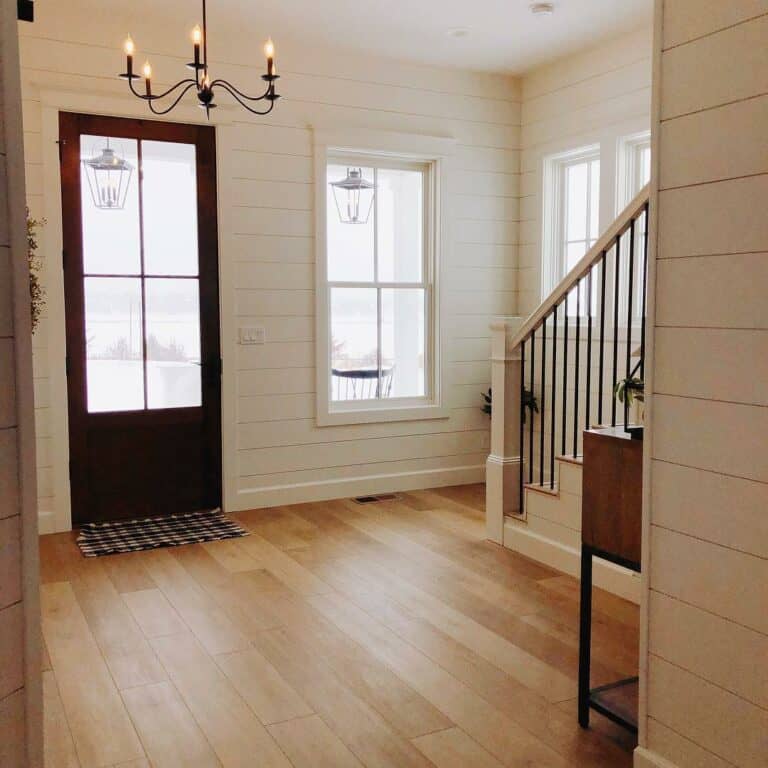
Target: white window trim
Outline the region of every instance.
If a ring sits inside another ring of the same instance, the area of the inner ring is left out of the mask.
[[[447,237],[447,217],[443,215],[443,205],[447,197],[447,181],[449,160],[454,150],[455,140],[448,138],[374,131],[358,128],[341,127],[328,129],[314,129],[315,204],[316,328],[316,420],[318,426],[327,426],[447,418],[450,412],[443,404],[443,346],[441,328],[441,269],[446,260]],[[376,401],[354,401],[332,403],[330,399],[330,357],[331,343],[326,231],[327,201],[327,163],[347,154],[352,162],[371,162],[372,158],[391,156],[393,160],[416,162],[430,165],[430,199],[424,212],[433,211],[426,239],[430,253],[425,255],[431,278],[431,299],[426,333],[427,359],[432,361],[424,376],[428,384],[428,396],[417,398],[392,398]]]
[[[562,243],[562,227],[564,203],[564,190],[561,182],[563,175],[563,167],[576,163],[601,158],[601,144],[595,143],[553,155],[544,158],[543,179],[542,247],[541,298],[546,297],[564,277],[560,270],[564,255],[561,251]],[[601,162],[601,179],[603,174]]]
[[[650,131],[646,130],[621,137],[617,141],[617,158],[616,203],[615,212],[617,216],[631,201],[635,197],[636,181],[639,170],[637,166],[637,149],[646,146],[650,148],[651,138]]]

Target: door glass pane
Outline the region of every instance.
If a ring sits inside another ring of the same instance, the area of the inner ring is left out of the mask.
[[[81,164],[81,194],[83,253],[84,272],[91,274],[138,274],[140,270],[140,242],[138,188],[138,153],[136,140],[87,135],[82,135],[80,142]],[[118,169],[124,160],[123,171],[109,169],[111,161]]]
[[[168,142],[142,141],[143,206],[145,273],[157,275],[198,275],[197,204],[196,154],[194,145]]]
[[[377,176],[377,223],[379,280],[387,282],[421,282],[423,258],[423,175],[420,171],[391,169],[379,169]]]
[[[366,223],[351,223],[342,221],[337,204],[337,198],[343,214],[347,209],[347,192],[336,189],[336,196],[330,183],[346,179],[348,169],[346,165],[330,164],[327,167],[327,245],[328,279],[332,281],[365,282],[374,280],[374,225],[375,211],[371,210]],[[362,178],[373,184],[374,176],[373,168],[361,167]]]
[[[144,408],[141,281],[137,278],[84,278],[85,300],[86,367],[88,412],[137,410]]]
[[[382,380],[384,396],[409,397],[424,396],[426,392],[425,375],[425,292],[421,289],[382,289]]]
[[[199,291],[197,279],[169,279],[147,278],[145,289],[147,352],[147,391],[148,409],[201,406],[200,326],[199,313]]]
[[[590,228],[589,237],[592,241],[596,240],[599,235],[600,189],[600,160],[595,160],[590,163]]]
[[[377,319],[377,290],[372,288],[331,288],[331,333],[332,399],[337,401],[376,398],[378,390],[378,342]]]

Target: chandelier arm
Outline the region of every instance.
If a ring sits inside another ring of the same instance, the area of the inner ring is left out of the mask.
[[[183,92],[186,93],[192,85],[198,86],[198,83],[193,78],[186,78],[181,80],[162,93],[149,95],[143,94],[139,92],[134,88],[132,79],[129,78],[128,81],[131,92],[137,97],[149,102],[157,101],[168,96],[174,91],[179,88],[186,85],[186,87]]]
[[[233,85],[224,79],[216,79],[211,84],[211,88],[218,85],[226,88],[234,96],[249,101],[258,101],[265,100],[269,94],[272,87],[272,82],[268,85],[264,93],[260,96],[253,97],[243,93]]]
[[[167,114],[176,107],[181,100],[191,88],[195,87],[196,84],[192,81],[187,84],[186,86],[166,109],[156,109],[153,104],[154,99],[149,101],[148,104],[151,112],[156,115],[163,115]]]
[[[229,86],[229,84],[224,81],[218,81],[218,85],[228,91],[240,105],[253,114],[261,116],[269,114],[273,109],[275,104],[275,100],[271,100],[270,107],[263,111],[256,110],[251,107],[242,99],[237,91]]]

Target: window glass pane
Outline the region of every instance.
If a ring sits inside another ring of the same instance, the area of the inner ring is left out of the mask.
[[[142,176],[145,274],[163,275],[198,275],[197,205],[196,157],[194,145],[168,142],[142,141]]]
[[[84,272],[94,274],[138,274],[140,270],[140,241],[138,191],[138,153],[136,140],[86,135],[81,135],[81,194]],[[120,168],[120,159],[126,162],[125,170],[107,170],[111,163]]]
[[[377,288],[331,288],[331,335],[332,399],[337,401],[376,398],[378,391],[378,363]]]
[[[199,303],[198,279],[155,279],[146,279],[145,291],[147,350],[147,392],[148,408],[192,407],[201,405],[201,377]]]
[[[599,160],[593,160],[590,164],[590,225],[589,238],[593,240],[599,236],[600,193],[600,164]]]
[[[382,376],[385,395],[388,390],[392,397],[409,397],[424,396],[426,392],[425,371],[425,292],[421,289],[382,289]]]
[[[566,166],[566,241],[583,240],[588,237],[587,229],[587,206],[588,192],[587,187],[588,163],[579,163]]]
[[[141,281],[137,278],[84,278],[85,310],[87,401],[89,412],[122,411],[142,409],[144,405]]]
[[[379,280],[389,282],[421,282],[423,257],[423,175],[421,171],[390,169],[379,169],[377,183],[377,220]]]
[[[640,148],[640,156],[638,164],[640,177],[637,192],[650,181],[651,165],[651,151],[650,146],[645,145]]]
[[[347,176],[348,166],[330,163],[327,168],[327,246],[328,280],[335,281],[365,282],[374,280],[374,226],[375,210],[367,211],[371,196],[360,195],[359,216],[361,220],[368,214],[366,223],[359,222],[353,223],[342,221],[341,217],[349,218],[349,213],[355,211],[355,193],[332,187],[331,182],[344,180]],[[362,179],[373,184],[374,178],[373,168],[362,167]]]
[[[572,269],[584,255],[589,248],[589,244],[585,241],[570,243],[567,245],[566,256],[566,273]]]

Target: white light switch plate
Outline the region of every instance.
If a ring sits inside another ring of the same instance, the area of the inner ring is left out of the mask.
[[[266,335],[264,326],[257,326],[255,327],[239,327],[239,343],[242,345],[264,344]]]

